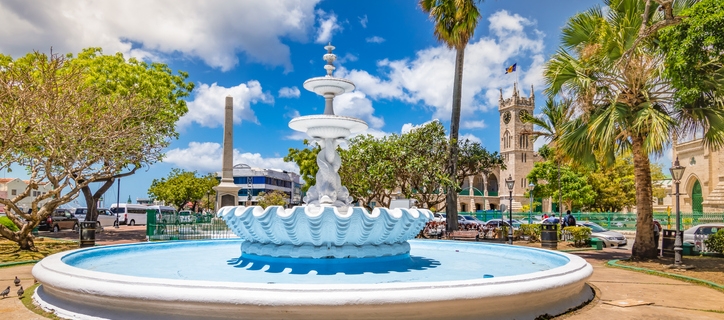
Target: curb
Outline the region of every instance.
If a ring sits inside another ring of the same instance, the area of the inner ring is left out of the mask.
[[[642,268],[618,264],[618,259],[607,261],[606,265],[613,267],[632,270],[634,271],[646,273],[659,276],[669,277],[711,287],[714,289],[721,291],[724,291],[724,286],[710,281],[700,279],[673,273],[668,273],[660,271]]]
[[[10,267],[15,266],[29,264],[33,264],[38,262],[41,260],[28,260],[24,261],[19,261],[15,262],[3,263],[0,264],[0,268]]]

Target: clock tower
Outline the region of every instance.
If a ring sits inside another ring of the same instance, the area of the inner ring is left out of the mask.
[[[528,97],[521,97],[516,82],[514,84],[512,97],[504,99],[501,88],[499,101],[500,123],[500,152],[505,161],[507,169],[500,171],[499,182],[499,191],[500,203],[509,206],[509,191],[505,181],[510,177],[515,180],[513,192],[513,212],[520,212],[522,204],[528,204],[529,198],[525,196],[530,182],[525,178],[532,169],[539,156],[534,153],[532,135],[533,125],[522,121],[525,117],[532,116],[535,108],[535,99],[532,86]]]

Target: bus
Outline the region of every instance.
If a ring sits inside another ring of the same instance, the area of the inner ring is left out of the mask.
[[[111,204],[109,209],[113,214],[117,214],[118,218],[119,224],[126,224],[131,226],[138,225],[145,225],[147,222],[146,211],[148,208],[148,206],[136,204],[120,203],[117,207],[115,203]]]

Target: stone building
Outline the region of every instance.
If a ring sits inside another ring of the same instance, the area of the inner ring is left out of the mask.
[[[695,136],[691,139],[674,139],[673,150],[673,158],[678,157],[681,165],[686,167],[680,185],[680,206],[682,212],[724,213],[724,150],[714,150],[704,145],[701,138]],[[675,186],[672,182],[672,193],[673,195]]]
[[[12,199],[26,190],[29,181],[16,178],[0,178],[0,198],[7,199]],[[25,209],[30,207],[35,198],[52,190],[52,186],[48,183],[40,183],[37,190],[31,190],[29,196],[16,203],[17,206]],[[4,212],[4,205],[0,203],[0,213]],[[38,204],[42,205],[51,199],[45,199]]]

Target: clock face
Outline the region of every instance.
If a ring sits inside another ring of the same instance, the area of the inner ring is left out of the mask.
[[[511,113],[508,111],[503,114],[503,120],[505,124],[508,124],[511,118]]]
[[[521,110],[519,113],[519,118],[521,122],[526,121],[524,120],[528,117],[528,113],[527,110]]]

